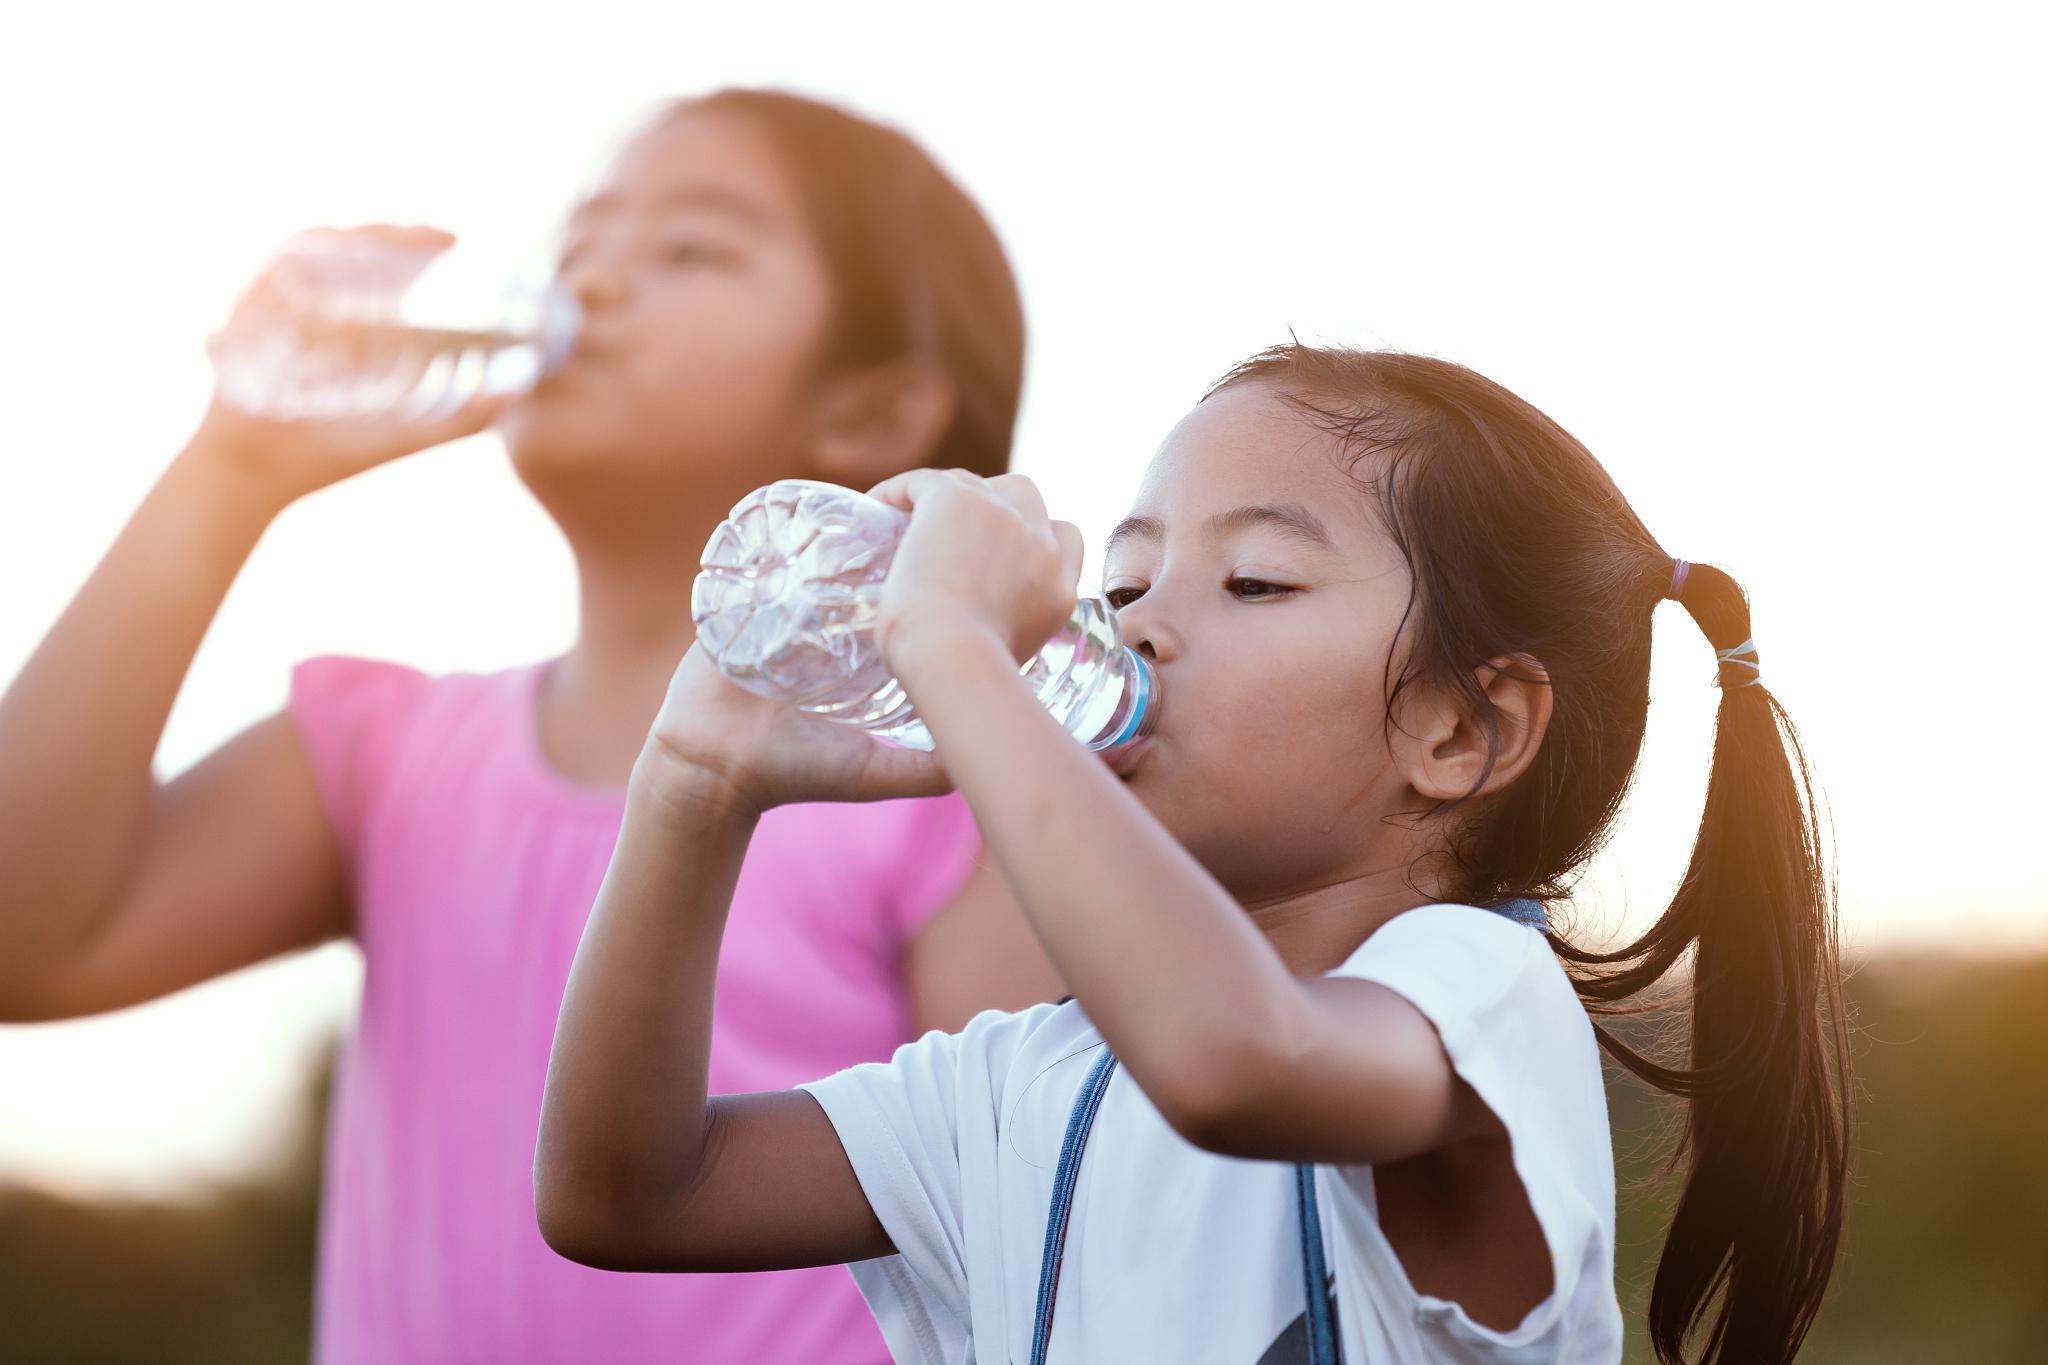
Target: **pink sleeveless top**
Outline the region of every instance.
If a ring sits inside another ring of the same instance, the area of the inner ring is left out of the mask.
[[[315,1359],[325,1365],[405,1365],[409,1362],[884,1362],[889,1357],[854,1283],[843,1268],[725,1276],[620,1274],[587,1269],[555,1256],[536,1231],[531,1171],[546,1064],[567,972],[621,825],[624,792],[575,786],[545,767],[536,740],[536,691],[545,663],[495,674],[433,677],[391,663],[321,657],[294,669],[289,707],[306,745],[326,813],[349,861],[366,976],[360,1016],[341,1061],[328,1142],[317,1291]],[[719,971],[710,1082],[714,1093],[786,1088],[889,1053],[910,1034],[899,963],[907,941],[963,883],[981,844],[964,802],[953,798],[777,808],[762,819],[738,883]]]

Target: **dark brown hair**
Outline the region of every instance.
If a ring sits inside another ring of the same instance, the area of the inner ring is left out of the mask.
[[[1812,778],[1790,719],[1754,669],[1724,661],[1707,798],[1689,866],[1672,903],[1640,939],[1610,953],[1585,950],[1558,930],[1551,942],[1592,1014],[1601,1046],[1634,1076],[1689,1100],[1674,1163],[1686,1168],[1649,1302],[1650,1335],[1660,1361],[1681,1362],[1696,1331],[1701,1363],[1755,1365],[1792,1360],[1813,1319],[1837,1258],[1850,1145],[1848,1052],[1837,956],[1834,885],[1817,830]],[[1291,345],[1273,348],[1238,365],[1209,391],[1259,381],[1344,444],[1350,474],[1366,488],[1413,574],[1402,634],[1413,643],[1389,701],[1410,685],[1442,687],[1461,697],[1497,747],[1499,721],[1478,674],[1493,659],[1538,664],[1552,691],[1552,719],[1529,769],[1500,793],[1442,803],[1455,898],[1483,905],[1518,897],[1557,898],[1609,833],[1644,741],[1654,612],[1672,580],[1673,563],[1593,456],[1557,423],[1509,391],[1465,367],[1422,356]],[[1629,1001],[1690,957],[1689,1057],[1658,1061],[1622,1041],[1596,1017],[1643,1012]],[[1731,651],[1750,640],[1749,600],[1732,576],[1707,564],[1691,566],[1679,600],[1717,651]]]
[[[834,288],[833,320],[824,358],[827,372],[911,358],[932,364],[952,385],[955,415],[928,463],[991,476],[1007,471],[1023,378],[1025,327],[1018,287],[1003,247],[982,211],[921,146],[900,132],[817,100],[776,90],[726,89],[670,105],[661,119],[697,112],[732,114],[745,120],[766,138],[788,173],[807,226],[823,257]]]

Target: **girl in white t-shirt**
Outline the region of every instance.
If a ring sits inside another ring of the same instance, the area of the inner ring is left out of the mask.
[[[694,647],[682,662],[635,772],[622,834],[579,951],[556,1035],[535,1169],[541,1231],[562,1254],[598,1267],[706,1271],[850,1262],[899,1360],[919,1362],[1606,1362],[1620,1359],[1622,1326],[1612,1279],[1615,1188],[1598,1050],[1689,1101],[1681,1190],[1648,1312],[1659,1356],[1754,1365],[1793,1357],[1834,1263],[1846,1162],[1846,1086],[1832,904],[1796,737],[1760,676],[1744,593],[1727,574],[1666,556],[1592,455],[1532,406],[1468,369],[1423,357],[1284,346],[1230,372],[1167,437],[1107,552],[1104,593],[1164,689],[1157,733],[1103,762],[1065,736],[1016,671],[1068,615],[1082,554],[1075,528],[1050,520],[1029,481],[920,470],[875,490],[914,515],[881,598],[878,639],[938,745],[934,756],[894,748],[731,687]],[[712,984],[728,902],[756,819],[771,805],[927,794],[957,785],[1074,999],[975,1022],[794,1092],[711,1096]],[[1721,698],[1707,803],[1690,869],[1669,909],[1640,940],[1608,955],[1576,947],[1542,915],[1608,833],[1644,737],[1653,609],[1679,600],[1718,651]],[[1641,1056],[1588,1019],[1661,978],[1689,957],[1690,1054],[1681,1067]]]

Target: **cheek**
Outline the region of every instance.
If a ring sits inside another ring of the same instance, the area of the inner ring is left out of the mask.
[[[819,265],[794,247],[763,253],[736,270],[677,270],[656,273],[638,293],[634,333],[647,368],[677,382],[728,382],[734,373],[795,376],[807,375],[823,346],[831,320],[831,288]]]
[[[738,412],[775,405],[785,407],[808,379],[823,331],[822,318],[814,326],[801,317],[774,316],[771,308],[747,309],[728,315],[722,310],[695,313],[652,310],[630,340],[622,369],[636,407],[648,415],[693,412],[715,414],[728,409]]]
[[[1176,800],[1188,806],[1211,805],[1260,824],[1328,823],[1378,784],[1388,771],[1388,752],[1382,721],[1384,711],[1378,661],[1362,659],[1355,649],[1291,652],[1282,664],[1278,646],[1263,652],[1248,640],[1203,676],[1187,678],[1185,745],[1191,771],[1177,787]]]
[[[1384,713],[1380,656],[1360,648],[1353,623],[1303,619],[1284,631],[1242,628],[1232,633],[1230,649],[1215,662],[1203,719],[1222,718],[1248,742],[1306,757],[1321,749],[1340,749],[1354,756],[1369,739],[1373,748],[1381,749],[1379,720]]]
[[[648,297],[627,349],[622,374],[636,419],[661,431],[758,440],[801,414],[829,323],[824,301],[786,279],[728,281],[729,287],[680,288]]]

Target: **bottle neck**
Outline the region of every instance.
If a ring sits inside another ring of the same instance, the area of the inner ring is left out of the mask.
[[[1120,645],[1113,660],[1122,694],[1108,721],[1098,735],[1086,743],[1089,750],[1098,752],[1134,742],[1147,736],[1156,728],[1160,707],[1160,687],[1155,667],[1134,649]]]

